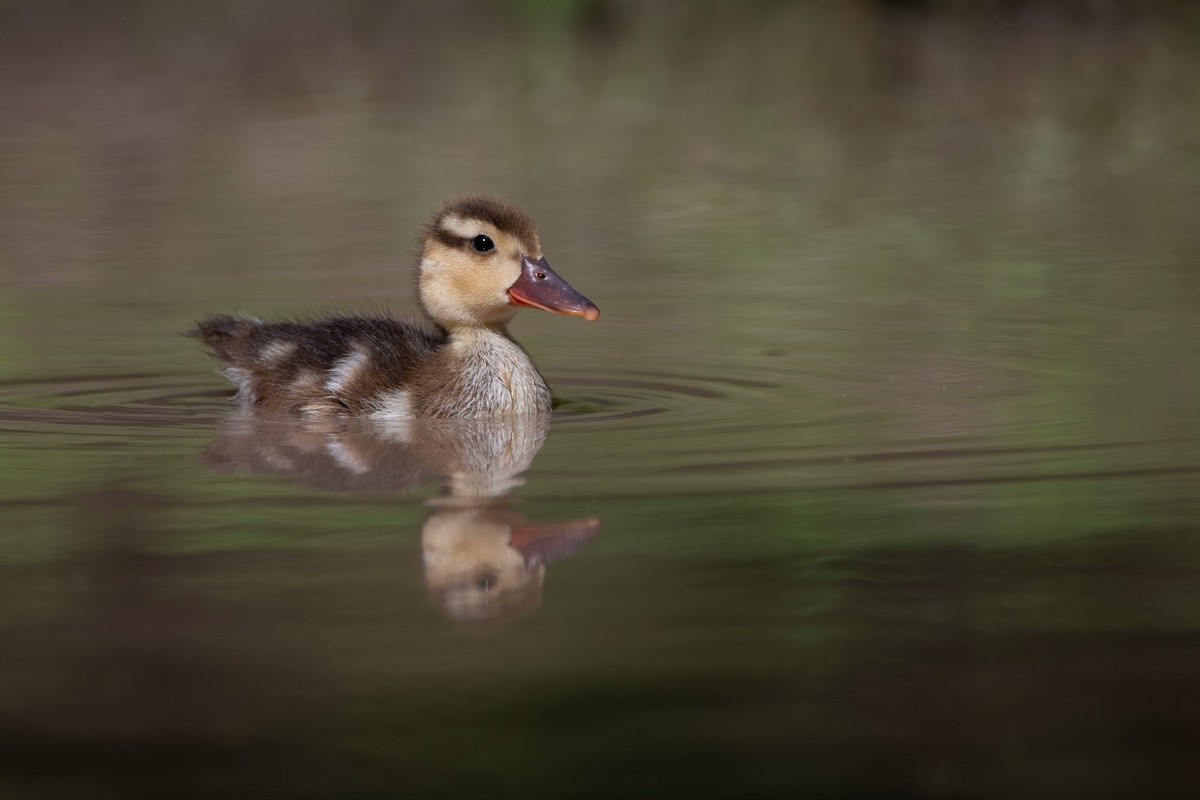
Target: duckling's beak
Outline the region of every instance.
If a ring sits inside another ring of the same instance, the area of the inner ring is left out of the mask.
[[[510,535],[510,545],[522,554],[527,566],[545,564],[573,555],[583,549],[598,533],[600,520],[594,517],[584,520],[576,520],[550,524],[528,523],[513,526]]]
[[[589,300],[578,292],[550,268],[544,257],[534,261],[522,254],[521,259],[522,269],[520,277],[507,291],[512,305],[536,308],[558,314],[582,317],[593,322],[599,318],[599,309]]]

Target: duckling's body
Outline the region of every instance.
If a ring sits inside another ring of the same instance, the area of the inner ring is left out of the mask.
[[[400,418],[427,417],[473,417],[510,413],[543,413],[551,410],[551,391],[523,348],[508,334],[507,326],[519,305],[596,320],[598,309],[548,268],[532,221],[521,209],[494,198],[470,196],[451,201],[437,213],[425,232],[419,269],[420,303],[437,327],[433,331],[387,316],[335,317],[309,322],[264,322],[227,316],[209,316],[194,332],[223,364],[223,373],[238,387],[237,400],[247,407],[312,415],[346,415]]]
[[[488,330],[456,336],[443,331],[432,331],[389,317],[335,317],[307,323],[287,322],[268,323],[216,315],[199,323],[199,335],[226,366],[222,371],[238,388],[238,402],[261,409],[315,415],[344,415],[390,417],[468,417],[510,412],[525,413],[548,412],[551,407],[551,391],[524,350],[504,332]]]

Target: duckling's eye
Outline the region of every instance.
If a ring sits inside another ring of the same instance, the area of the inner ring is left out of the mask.
[[[495,247],[493,242],[487,235],[478,235],[471,240],[471,248],[477,252],[482,253],[492,251]]]

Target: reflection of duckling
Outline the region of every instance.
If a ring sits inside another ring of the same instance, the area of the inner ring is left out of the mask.
[[[520,415],[478,420],[411,420],[403,424],[373,420],[323,418],[299,422],[250,414],[229,418],[221,435],[206,451],[205,460],[216,470],[282,475],[322,489],[357,492],[404,492],[442,478],[445,491],[427,501],[430,511],[422,526],[422,550],[427,588],[448,617],[464,620],[481,620],[520,615],[539,606],[546,564],[580,551],[599,532],[596,518],[549,524],[531,523],[511,508],[509,498],[545,441],[549,426],[549,415]]]
[[[205,451],[204,461],[215,471],[281,475],[321,490],[364,493],[403,493],[443,480],[448,493],[466,502],[487,502],[506,495],[522,483],[521,476],[542,446],[549,429],[549,415],[522,415],[476,420],[412,420],[404,422],[322,418],[299,420],[249,414],[232,416],[225,421],[220,437]]]
[[[595,518],[548,525],[531,524],[506,505],[489,507],[474,506],[441,508],[427,518],[422,528],[422,547],[427,587],[445,612],[453,618],[478,620],[515,616],[534,609],[540,604],[546,564],[553,560],[572,555],[588,543],[598,530],[599,520]]]
[[[209,316],[193,331],[222,363],[225,375],[238,386],[237,396],[244,406],[321,416],[336,415],[373,416],[391,418],[474,417],[506,412],[549,412],[551,392],[524,350],[508,335],[507,326],[518,307],[529,307],[596,320],[599,309],[552,271],[543,256],[535,225],[525,211],[494,197],[466,196],[450,201],[435,216],[425,231],[418,273],[421,305],[438,328],[433,332],[387,317],[335,317],[310,323],[268,322],[224,316]]]

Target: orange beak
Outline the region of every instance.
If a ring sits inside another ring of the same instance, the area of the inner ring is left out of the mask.
[[[568,284],[550,268],[544,257],[534,261],[522,255],[522,271],[520,277],[507,291],[511,305],[540,309],[562,315],[578,316],[591,321],[598,319],[600,313],[598,307]]]

